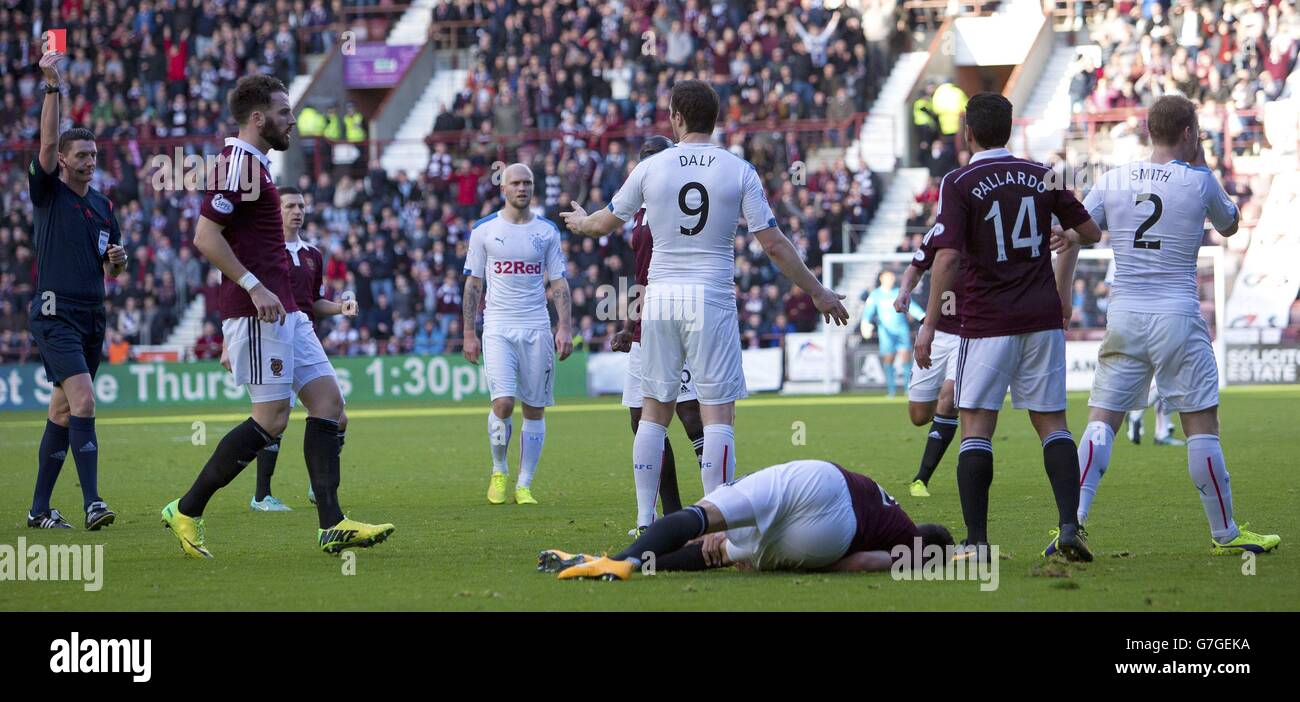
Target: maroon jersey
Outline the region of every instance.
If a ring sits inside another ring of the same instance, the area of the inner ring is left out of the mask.
[[[890,551],[897,545],[904,544],[911,546],[918,533],[915,524],[893,498],[866,475],[849,471],[837,465],[846,480],[856,521],[855,534],[846,554],[872,550]]]
[[[935,251],[932,239],[938,227],[937,222],[924,237],[920,248],[915,253],[911,264],[923,273],[931,268],[934,260]],[[960,335],[960,319],[958,315],[947,315],[941,314],[935,322],[935,329],[946,333]],[[961,280],[959,276],[953,283],[953,291],[959,300],[962,295]]]
[[[649,226],[643,222],[645,209],[643,208],[637,212],[632,235],[631,246],[635,261],[635,282],[641,291],[642,303],[644,303],[644,291],[648,283],[648,272],[651,260],[653,247],[653,237]],[[629,327],[633,335],[633,342],[639,342],[641,338],[641,323],[639,319],[631,319]]]
[[[948,173],[941,182],[937,224],[927,236],[933,249],[954,248],[962,252],[956,303],[963,339],[1015,335],[1062,327],[1061,305],[1052,268],[1049,240],[1053,215],[1066,230],[1088,221],[1089,214],[1069,189],[1054,187],[1046,180],[1049,169],[1044,165],[1014,157],[1005,149],[992,149],[975,154],[968,165]]]
[[[322,297],[324,260],[319,249],[300,239],[292,244],[286,243],[285,247],[289,254],[290,262],[290,275],[293,298],[298,308],[307,314],[314,322],[315,318],[312,309],[315,301]]]
[[[252,146],[236,138],[230,137],[221,153],[223,166],[212,176],[201,206],[201,215],[225,227],[222,233],[241,264],[256,276],[267,289],[278,297],[287,313],[298,310],[290,283],[289,258],[284,241],[279,197],[269,172],[269,159]],[[219,308],[222,319],[256,316],[257,312],[248,293],[234,281],[223,276],[219,294]]]

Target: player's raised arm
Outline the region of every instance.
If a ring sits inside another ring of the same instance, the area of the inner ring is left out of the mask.
[[[287,315],[283,305],[277,296],[263,285],[239,260],[228,242],[223,235],[224,226],[210,219],[205,215],[200,215],[193,244],[209,262],[216,267],[228,278],[234,281],[247,291],[261,321],[283,323]]]
[[[575,202],[571,203],[572,210],[560,214],[566,225],[572,233],[588,236],[603,236],[612,232],[631,220],[644,204],[644,195],[643,184],[650,160],[641,160],[606,207],[589,214]]]
[[[62,52],[50,52],[43,55],[39,62],[46,83],[44,99],[42,106],[40,124],[40,145],[38,159],[40,167],[48,174],[54,174],[58,166],[58,152],[61,94],[59,90],[61,86],[61,79],[57,64],[66,57]]]
[[[560,214],[567,228],[575,234],[598,237],[607,235],[622,226],[625,221],[620,219],[607,207],[589,214],[579,205],[574,200],[571,204],[572,210]]]
[[[1240,210],[1231,200],[1222,186],[1205,163],[1203,146],[1199,146],[1196,159],[1190,164],[1203,174],[1201,180],[1202,200],[1206,205],[1208,218],[1218,233],[1225,237],[1231,237],[1238,231],[1240,220]]]

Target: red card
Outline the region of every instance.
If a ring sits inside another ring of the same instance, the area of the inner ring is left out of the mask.
[[[44,50],[43,53],[57,52],[66,53],[66,29],[52,29],[45,32]]]

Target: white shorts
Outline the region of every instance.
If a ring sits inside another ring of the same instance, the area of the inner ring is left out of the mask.
[[[1208,327],[1200,316],[1195,316],[1114,311],[1108,314],[1107,331],[1099,351],[1098,365],[1089,402],[1090,406],[1113,411],[1126,411],[1144,408],[1148,403],[1148,392],[1153,373],[1158,394],[1170,412],[1195,412],[1219,405],[1218,371]]]
[[[548,407],[555,404],[553,392],[555,356],[554,339],[549,329],[502,329],[484,333],[482,341],[483,358],[492,399],[512,397],[531,407]]]
[[[299,310],[288,314],[283,324],[262,322],[253,317],[223,319],[222,330],[226,350],[235,382],[246,386],[253,403],[288,400],[309,381],[327,375],[334,376],[334,371],[307,315]]]
[[[763,469],[710,492],[703,498],[719,509],[727,523],[727,555],[733,562],[747,561],[759,570],[815,569],[833,564],[844,556],[851,545],[857,525],[846,480],[840,470],[828,462],[816,460],[799,460]]]
[[[933,343],[931,357],[932,361],[930,369],[922,369],[913,361],[911,380],[908,390],[908,399],[912,402],[932,402],[938,400],[944,381],[955,380],[960,337],[954,334],[936,330]]]
[[[652,319],[642,316],[642,394],[664,403],[679,399],[685,368],[690,367],[698,402],[707,405],[723,404],[745,398],[748,394],[742,365],[737,310],[701,303],[697,308],[699,319]]]
[[[642,360],[642,348],[640,342],[633,342],[628,353],[628,365],[624,385],[622,399],[622,405],[626,407],[641,408],[643,404],[643,397],[641,366]],[[679,393],[675,399],[679,402],[683,402],[696,400],[697,396],[689,367],[684,366],[681,375],[681,381]]]
[[[1066,410],[1066,382],[1065,340],[1063,329],[1049,329],[1019,335],[965,339],[960,341],[955,381],[955,404],[960,409],[1001,410],[1009,388],[1014,408],[1040,412],[1057,412]]]

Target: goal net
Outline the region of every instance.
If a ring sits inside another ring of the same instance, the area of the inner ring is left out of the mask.
[[[855,253],[827,255],[823,260],[823,283],[838,292],[847,295],[846,304],[851,316],[847,327],[823,326],[819,332],[826,352],[815,355],[815,367],[792,367],[787,369],[787,392],[831,392],[884,389],[886,385],[877,336],[868,324],[868,334],[863,333],[863,309],[866,296],[877,287],[882,271],[892,271],[899,280],[912,258],[912,253]],[[1098,352],[1105,330],[1110,284],[1113,279],[1113,251],[1109,249],[1087,249],[1081,252],[1075,274],[1073,322],[1067,333],[1067,389],[1088,390],[1096,368]],[[1219,369],[1220,386],[1225,382],[1225,351],[1222,327],[1226,297],[1223,248],[1216,246],[1201,247],[1198,260],[1198,278],[1202,313],[1211,331]],[[929,294],[929,277],[927,273],[914,292],[912,300],[923,309]],[[894,359],[900,370],[899,392],[903,395],[901,361]],[[913,339],[917,325],[913,322]]]

